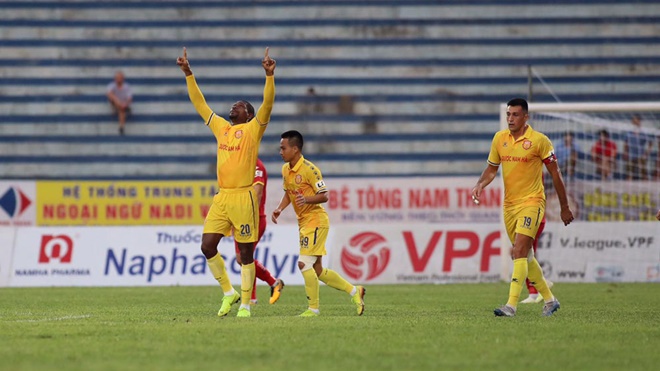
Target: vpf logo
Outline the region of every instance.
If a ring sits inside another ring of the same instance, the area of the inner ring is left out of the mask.
[[[378,276],[384,271],[388,264],[390,259],[391,253],[390,249],[385,238],[378,234],[373,232],[362,232],[352,237],[347,246],[343,246],[341,254],[341,264],[344,271],[351,278],[357,280],[370,280]]]
[[[10,218],[20,217],[25,211],[33,202],[18,188],[10,187],[0,198],[0,208],[5,211]]]
[[[38,263],[48,263],[52,260],[59,260],[60,263],[70,263],[71,261],[73,249],[73,242],[71,238],[65,235],[42,235],[41,244]]]

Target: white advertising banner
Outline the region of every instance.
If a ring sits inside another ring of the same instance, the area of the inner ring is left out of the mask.
[[[30,227],[17,229],[13,262],[9,279],[9,286],[138,286],[161,285],[210,285],[217,284],[207,266],[206,260],[200,251],[201,239],[201,228],[197,226],[162,227]],[[260,243],[255,256],[277,277],[281,278],[288,284],[302,284],[302,277],[297,267],[298,251],[298,227],[294,226],[269,226]],[[232,284],[236,287],[240,286],[240,268],[236,263],[234,245],[232,238],[223,238],[218,249],[225,259]]]
[[[548,223],[538,245],[537,257],[543,268],[547,278],[554,281],[579,282],[603,282],[609,280],[625,282],[647,282],[647,267],[656,267],[660,262],[660,224],[652,222],[603,222],[599,223],[583,222],[573,222],[568,226],[558,223]]]
[[[332,246],[333,254],[331,258],[332,267],[352,282],[381,284],[456,283],[495,282],[500,279],[500,237],[499,224],[478,224],[424,225],[416,224],[384,225],[362,224],[348,226],[344,225],[336,227]]]
[[[16,228],[10,227],[0,227],[0,287],[4,287],[8,285],[10,275],[14,242],[14,239]]]
[[[325,182],[329,190],[329,202],[323,205],[329,214],[331,225],[351,224],[360,223],[364,224],[441,223],[498,223],[501,219],[501,183],[498,177],[484,192],[479,205],[475,205],[471,198],[471,191],[477,179],[476,177],[429,177],[409,178],[326,178]],[[276,208],[283,195],[282,182],[272,175],[268,185],[268,196],[266,209],[269,214]],[[280,220],[284,223],[296,223],[294,211],[290,208],[282,213]]]
[[[31,226],[35,225],[36,215],[36,183],[33,181],[0,181],[0,226]]]
[[[586,266],[585,277],[585,282],[660,282],[660,261],[654,262],[621,262],[617,263],[597,261],[598,262],[588,262]]]

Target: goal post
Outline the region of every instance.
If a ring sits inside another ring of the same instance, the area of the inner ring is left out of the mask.
[[[559,203],[550,177],[544,169],[544,184],[546,188],[546,231],[540,240],[540,245],[551,243],[546,234],[552,235],[552,241],[564,241],[575,237],[578,231],[588,240],[602,235],[613,243],[626,242],[617,240],[617,223],[634,223],[627,226],[654,220],[660,204],[660,102],[643,102],[617,103],[603,102],[599,103],[529,103],[529,124],[536,130],[546,135],[552,141],[574,215],[576,224],[564,228],[559,215]],[[511,245],[502,222],[501,245],[501,276],[503,280],[509,280],[512,265],[509,252]],[[505,131],[508,127],[506,117],[507,104],[501,104],[500,109],[500,128]],[[539,261],[543,261],[545,250],[538,252]],[[660,226],[657,234],[660,241]]]

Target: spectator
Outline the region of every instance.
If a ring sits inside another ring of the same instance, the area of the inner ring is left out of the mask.
[[[599,139],[594,144],[591,149],[591,157],[595,164],[596,168],[596,174],[599,179],[611,179],[615,166],[615,161],[617,154],[617,146],[610,138],[608,130],[603,129],[599,131]]]
[[[318,96],[314,87],[310,86],[306,92],[305,98],[300,102],[299,106],[299,110],[300,114],[304,115],[308,115],[317,114],[323,113],[323,109],[319,101]]]
[[[132,102],[132,92],[129,84],[124,81],[124,74],[120,71],[115,73],[114,81],[108,84],[107,89],[107,96],[109,101],[118,117],[119,125],[119,134],[124,136],[126,117],[130,110],[130,106]]]
[[[575,175],[575,171],[578,153],[579,150],[574,140],[574,134],[571,132],[566,132],[563,139],[556,144],[554,148],[560,170],[562,170],[568,179],[573,179]]]
[[[628,180],[648,180],[647,162],[653,142],[650,140],[649,136],[641,131],[641,115],[635,114],[632,118],[631,122],[634,126],[632,130],[624,134],[624,146],[623,159],[626,164],[626,175]]]

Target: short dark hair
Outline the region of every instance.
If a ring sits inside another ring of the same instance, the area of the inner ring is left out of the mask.
[[[253,115],[254,117],[255,112],[254,108],[251,103],[245,100],[241,100],[240,102],[244,103],[246,107],[247,113]]]
[[[522,98],[515,98],[508,101],[507,106],[521,106],[524,112],[528,112],[528,104],[526,100]]]
[[[288,139],[290,145],[293,146],[297,146],[302,151],[304,142],[303,137],[301,133],[295,130],[291,130],[283,133],[281,136],[282,139]]]
[[[609,132],[605,129],[603,129],[599,131],[599,135],[603,135],[608,138],[609,138]]]

